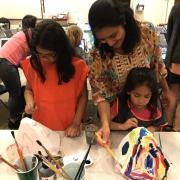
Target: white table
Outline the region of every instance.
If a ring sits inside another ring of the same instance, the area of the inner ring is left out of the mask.
[[[114,166],[112,159],[109,154],[107,154],[106,150],[102,147],[98,145],[93,145],[90,151],[90,155],[93,160],[93,164],[86,169],[86,180],[122,180],[124,179],[121,175],[114,172]],[[180,133],[172,132],[160,132],[162,147],[163,151],[167,157],[172,163],[171,167],[168,174],[168,180],[180,179],[180,176],[178,176],[180,168],[180,155],[179,157],[180,149]],[[86,151],[88,148],[84,134],[83,132],[80,137],[74,138],[70,138],[64,137],[64,132],[59,132],[62,138],[61,147],[66,155],[74,154],[79,152]],[[1,162],[0,167],[0,180],[14,180],[18,179],[15,173],[5,164]],[[14,143],[9,130],[0,130],[0,153],[4,152],[4,148],[9,144]],[[111,136],[113,147],[116,151],[119,143],[126,133],[118,132],[111,132]],[[53,139],[54,143],[57,142]],[[157,133],[155,133],[155,136],[157,136]]]
[[[167,180],[180,180],[180,132],[160,132],[161,142],[162,146],[162,150],[166,157],[169,161],[170,162],[171,162]],[[159,133],[155,133],[155,136],[158,141],[159,141],[158,134]]]

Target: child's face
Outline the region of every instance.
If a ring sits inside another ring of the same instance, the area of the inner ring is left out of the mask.
[[[134,108],[138,108],[136,109],[140,110],[144,109],[149,102],[152,94],[150,88],[145,85],[139,85],[141,86],[137,86],[136,88],[129,92],[128,93],[130,96],[130,100]]]
[[[47,63],[54,63],[56,60],[56,53],[53,51],[49,51],[51,50],[44,49],[38,46],[37,46],[36,50],[38,57],[39,55],[40,60],[41,60]]]

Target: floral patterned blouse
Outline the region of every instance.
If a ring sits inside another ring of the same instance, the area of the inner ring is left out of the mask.
[[[95,104],[102,101],[107,100],[110,102],[112,102],[117,94],[121,91],[126,79],[128,73],[132,68],[137,67],[149,67],[151,62],[155,62],[164,63],[161,57],[161,53],[159,45],[159,41],[155,31],[154,26],[150,23],[140,23],[141,33],[141,40],[139,44],[135,47],[132,53],[124,55],[115,52],[114,58],[106,57],[106,59],[102,59],[97,49],[93,49],[91,53],[92,61],[90,65],[90,73],[89,77],[92,90],[92,96]]]

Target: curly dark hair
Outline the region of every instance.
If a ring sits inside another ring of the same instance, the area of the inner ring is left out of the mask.
[[[101,56],[104,57],[109,54],[112,56],[114,55],[113,48],[109,46],[105,43],[105,44],[100,43],[96,37],[95,32],[95,31],[105,27],[113,27],[121,25],[125,28],[126,33],[124,41],[122,45],[122,48],[125,54],[131,53],[136,45],[136,44],[140,42],[140,29],[138,24],[134,17],[134,15],[133,11],[127,4],[122,2],[118,0],[96,0],[92,5],[89,11],[88,17],[90,26],[94,37],[94,43],[95,47],[99,49]]]
[[[31,41],[30,42],[31,56],[30,61],[32,66],[38,74],[43,82],[46,80],[40,60],[38,55],[37,54],[36,47],[38,46],[44,49],[46,49],[52,51],[56,54],[56,61],[55,61],[57,73],[58,73],[58,84],[60,84],[63,82],[68,82],[73,76],[75,72],[75,69],[72,63],[72,60],[74,55],[74,51],[67,37],[65,32],[61,26],[61,25],[56,22],[53,20],[44,20],[39,23],[38,23],[34,29]]]

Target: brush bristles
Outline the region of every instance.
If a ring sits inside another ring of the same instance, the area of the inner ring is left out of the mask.
[[[14,139],[15,139],[15,136],[14,131],[11,131],[11,133]]]
[[[38,154],[41,155],[42,155],[41,151],[38,151]]]
[[[38,145],[42,146],[42,143],[38,140],[35,141],[39,144]]]

